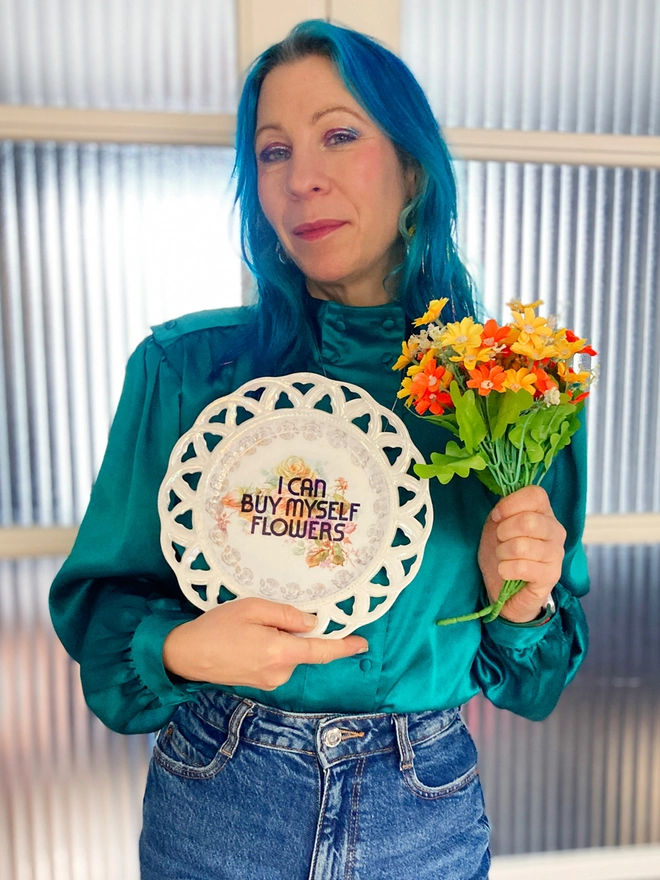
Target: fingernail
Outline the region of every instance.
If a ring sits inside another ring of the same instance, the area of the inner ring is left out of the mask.
[[[369,650],[369,645],[366,641],[363,646],[359,648],[358,653],[357,651],[358,654],[367,653]]]
[[[303,619],[306,626],[310,628],[314,627],[318,622],[318,618],[313,614],[307,612],[303,612]]]
[[[495,523],[500,522],[502,518],[500,510],[496,507],[491,511],[491,518]]]

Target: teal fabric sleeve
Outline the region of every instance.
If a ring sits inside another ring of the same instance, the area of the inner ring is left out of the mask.
[[[555,615],[542,626],[513,626],[501,618],[482,626],[482,640],[471,672],[486,697],[497,706],[535,720],[542,720],[552,711],[566,685],[572,680],[588,649],[588,626],[579,600],[589,589],[587,562],[581,539],[584,527],[586,504],[586,430],[583,425],[576,433],[571,443],[555,460],[543,484],[547,491],[555,514],[567,531],[561,580],[552,591],[556,606]]]
[[[160,550],[160,523],[154,499],[167,466],[170,452],[180,433],[179,412],[180,381],[152,337],[140,345],[129,361],[122,395],[111,429],[106,454],[71,555],[56,578],[51,591],[51,616],[56,630],[67,651],[80,663],[83,688],[90,708],[113,730],[130,733],[153,730],[163,725],[179,703],[192,698],[201,685],[173,683],[162,665],[162,645],[169,631],[178,624],[194,618],[199,612],[183,598],[175,579]]]

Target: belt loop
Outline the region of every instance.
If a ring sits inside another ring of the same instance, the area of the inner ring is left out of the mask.
[[[236,708],[231,716],[228,727],[228,735],[226,740],[220,750],[225,755],[232,758],[237,747],[240,736],[240,730],[244,719],[252,710],[254,703],[248,700],[243,700]]]
[[[414,752],[409,738],[408,727],[408,719],[407,715],[403,715],[393,714],[399,751],[400,759],[400,770],[407,770],[413,768]]]

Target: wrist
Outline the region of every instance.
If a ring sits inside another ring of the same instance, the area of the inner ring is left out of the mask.
[[[548,622],[555,615],[556,606],[551,592],[548,596],[544,605],[534,617],[525,616],[515,617],[500,613],[499,617],[501,618],[503,622],[512,626],[520,626],[525,627],[542,625]]]

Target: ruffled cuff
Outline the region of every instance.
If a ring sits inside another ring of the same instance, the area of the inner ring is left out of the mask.
[[[163,664],[162,652],[165,639],[174,628],[195,618],[195,614],[181,609],[153,608],[168,600],[149,602],[152,613],[142,619],[138,625],[131,643],[131,659],[137,675],[148,689],[157,696],[162,704],[176,706],[196,691],[208,685],[203,682],[191,682],[169,675]]]
[[[499,646],[514,650],[523,650],[533,647],[539,643],[551,629],[553,624],[556,620],[557,616],[556,610],[544,614],[541,619],[522,623],[518,623],[498,617],[491,622],[483,624],[490,638]]]

